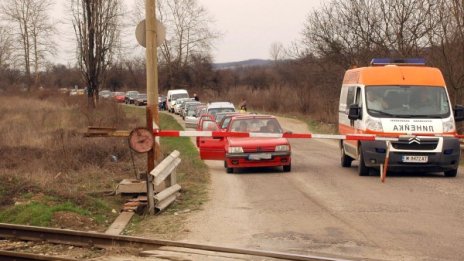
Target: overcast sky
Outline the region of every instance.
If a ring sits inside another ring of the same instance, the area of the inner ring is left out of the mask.
[[[270,59],[270,45],[275,42],[280,42],[285,45],[299,38],[301,33],[306,15],[314,8],[319,6],[320,0],[198,0],[206,8],[216,21],[215,25],[217,29],[225,34],[216,44],[217,48],[214,52],[214,58],[215,62],[227,62],[255,58]]]
[[[215,21],[213,27],[224,35],[215,44],[216,48],[212,51],[214,62],[230,62],[256,58],[265,59],[270,59],[270,47],[272,43],[279,42],[286,45],[300,37],[306,15],[312,10],[320,5],[320,0],[198,0],[199,4],[205,7]],[[66,4],[70,0],[55,0],[56,5],[53,14],[53,19],[58,25],[58,34],[56,38],[59,51],[56,58],[57,62],[66,64],[73,62],[74,58],[73,32],[70,23],[66,21],[68,17]],[[123,0],[129,10],[136,0]],[[132,39],[135,46],[136,40],[132,38],[133,32],[126,32],[128,40]],[[135,28],[129,28],[130,31]]]

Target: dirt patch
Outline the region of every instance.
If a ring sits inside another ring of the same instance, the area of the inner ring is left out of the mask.
[[[79,214],[72,212],[61,211],[54,213],[52,219],[52,223],[56,227],[63,229],[82,230],[86,231],[93,230],[97,230],[98,226],[96,222],[91,218],[79,215]]]

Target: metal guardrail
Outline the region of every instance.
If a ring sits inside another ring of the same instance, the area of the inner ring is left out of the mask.
[[[159,212],[162,211],[172,203],[176,200],[178,193],[181,189],[181,185],[177,184],[176,167],[180,164],[181,160],[179,157],[180,155],[179,151],[175,150],[153,169],[150,173],[153,177],[153,186],[160,186],[163,182],[166,184],[166,188],[160,192],[155,195],[154,194],[155,204],[154,208]]]

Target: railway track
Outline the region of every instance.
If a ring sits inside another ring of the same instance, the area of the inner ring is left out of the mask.
[[[163,240],[149,239],[138,237],[102,234],[101,233],[87,232],[49,228],[7,224],[0,223],[0,238],[6,239],[26,241],[36,241],[83,247],[93,247],[105,249],[113,248],[132,248],[146,250],[156,250],[162,247],[174,247],[186,249],[208,251],[220,253],[237,254],[257,257],[287,260],[324,261],[332,261],[347,260],[343,259],[315,256],[276,252],[236,248],[197,244]],[[76,260],[67,258],[28,254],[9,251],[0,251],[0,260]]]
[[[39,261],[43,260],[50,261],[75,261],[78,259],[59,257],[55,257],[46,255],[42,255],[26,253],[22,253],[14,251],[1,251],[0,249],[0,260],[5,260],[26,261],[34,261],[39,260]]]

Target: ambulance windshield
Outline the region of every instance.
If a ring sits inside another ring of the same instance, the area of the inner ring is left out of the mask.
[[[399,118],[447,118],[450,114],[450,107],[447,94],[444,87],[418,86],[372,86],[365,88],[367,110],[370,115],[375,117],[386,118],[394,117]]]

